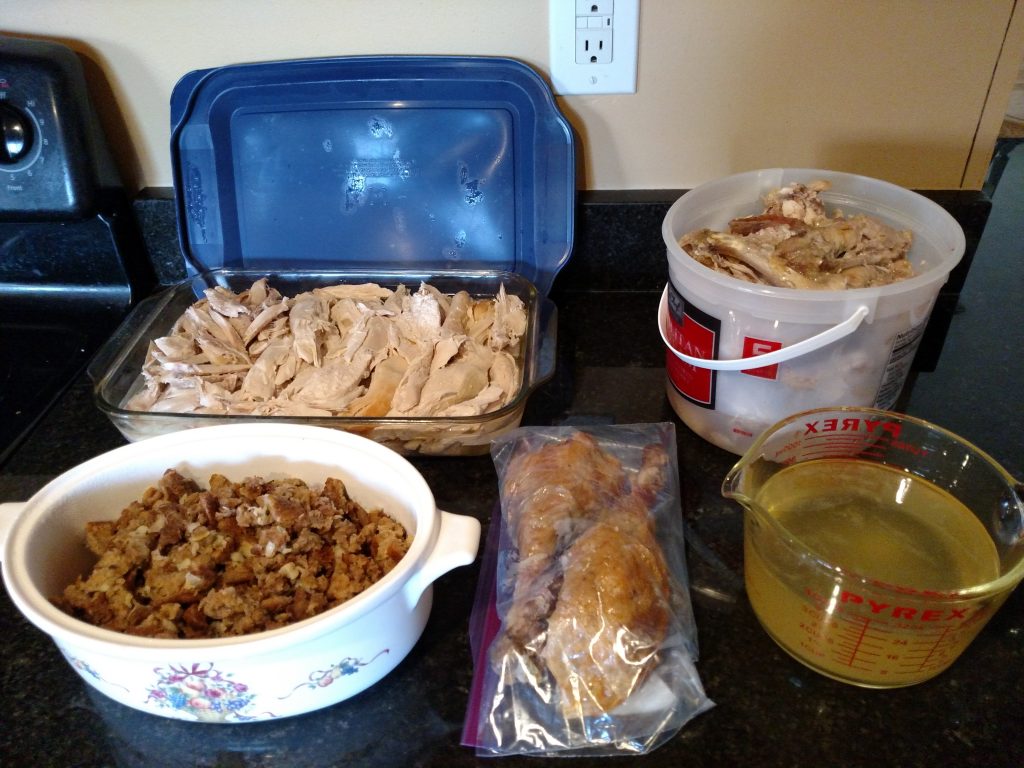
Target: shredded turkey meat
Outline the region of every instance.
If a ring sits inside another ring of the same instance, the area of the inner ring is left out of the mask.
[[[679,244],[695,260],[712,269],[749,282],[789,288],[834,290],[884,285],[913,276],[913,269],[907,258],[912,242],[912,232],[895,229],[871,217],[860,215],[846,217],[839,211],[827,212],[819,194],[831,186],[825,180],[806,184],[792,184],[766,194],[764,213],[732,220],[726,233],[702,228],[685,234]]]
[[[474,416],[493,411],[511,402],[520,387],[522,339],[528,327],[524,301],[501,288],[495,297],[474,298],[464,291],[450,296],[425,283],[412,293],[404,285],[392,290],[373,283],[328,286],[286,298],[262,279],[238,294],[220,286],[207,289],[204,297],[186,310],[167,336],[152,341],[142,369],[143,387],[125,402],[125,409],[154,412],[325,417],[336,416],[381,417]]]

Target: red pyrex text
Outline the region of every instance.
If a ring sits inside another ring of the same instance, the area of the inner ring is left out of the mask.
[[[853,592],[843,591],[840,598],[840,604],[855,604],[862,605],[870,609],[871,613],[896,619],[921,621],[926,622],[962,620],[967,620],[969,613],[969,608],[919,609],[914,607],[895,605],[876,601]]]
[[[879,425],[884,432],[888,432],[893,439],[898,438],[901,431],[902,425],[896,422],[856,418],[831,418],[810,422],[805,422],[806,429],[805,434],[814,434],[830,432],[861,431],[862,423],[866,432],[874,432]]]

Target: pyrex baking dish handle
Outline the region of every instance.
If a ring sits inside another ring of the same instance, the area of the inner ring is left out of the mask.
[[[26,506],[26,502],[6,502],[0,504],[0,562],[6,547],[6,542],[10,532],[22,509]]]
[[[476,557],[481,533],[481,524],[476,518],[454,514],[438,510],[440,522],[437,538],[433,549],[420,569],[414,573],[404,587],[404,595],[410,610],[415,608],[425,590],[438,578],[452,569],[472,563]]]
[[[120,367],[120,359],[134,347],[134,341],[138,334],[149,328],[153,320],[173,297],[174,291],[166,290],[141,301],[134,307],[108,340],[102,346],[88,365],[87,373],[93,382],[97,383],[110,371]]]
[[[528,386],[536,386],[547,381],[554,375],[557,358],[557,308],[553,301],[545,297],[539,297],[538,330],[536,339],[537,353],[534,359],[534,364]]]

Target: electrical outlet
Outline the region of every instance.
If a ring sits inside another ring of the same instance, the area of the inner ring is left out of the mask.
[[[554,92],[561,95],[585,94],[636,93],[639,17],[639,0],[549,0],[549,31],[550,73]]]
[[[583,30],[577,29],[575,41],[575,63],[579,65],[600,64],[612,64],[612,46],[613,38],[611,30],[596,30],[587,29]]]

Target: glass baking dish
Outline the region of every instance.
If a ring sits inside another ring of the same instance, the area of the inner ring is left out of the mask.
[[[517,273],[504,271],[443,271],[418,273],[406,271],[288,271],[274,272],[224,269],[205,272],[154,295],[138,305],[96,355],[89,368],[97,404],[129,442],[199,426],[260,421],[307,424],[328,427],[363,435],[406,455],[459,456],[486,454],[493,438],[520,425],[529,395],[554,374],[557,313],[554,303],[539,293],[531,282]],[[143,387],[142,367],[152,340],[168,335],[175,321],[211,287],[222,286],[238,294],[264,276],[270,285],[288,298],[316,287],[345,283],[375,282],[392,290],[401,284],[414,292],[422,281],[449,295],[464,289],[474,298],[493,297],[503,284],[506,292],[520,298],[525,305],[528,323],[520,356],[521,384],[513,399],[500,409],[479,415],[450,417],[300,417],[151,412],[125,409],[124,404]]]

